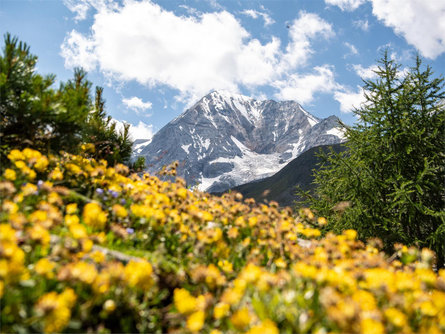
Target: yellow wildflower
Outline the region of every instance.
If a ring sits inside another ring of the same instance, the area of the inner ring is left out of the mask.
[[[94,244],[92,243],[94,242],[89,239],[85,238],[82,241],[82,251],[87,253],[90,252]]]
[[[195,311],[197,308],[197,302],[196,298],[191,295],[187,290],[180,288],[182,289],[175,289],[174,292],[174,304],[179,313],[186,314]]]
[[[248,222],[249,226],[252,227],[256,226],[258,221],[258,218],[255,216],[251,217],[249,217]]]
[[[77,175],[82,174],[82,169],[78,166],[77,165],[72,163],[69,163],[65,165],[66,169],[72,173],[72,174]]]
[[[230,307],[230,305],[223,302],[221,302],[215,305],[213,313],[214,313],[214,317],[215,319],[219,319],[223,317],[228,314]]]
[[[17,168],[23,171],[26,167],[27,169],[27,166],[25,162],[20,160],[18,162],[17,160],[14,164]]]
[[[65,328],[69,321],[71,316],[70,308],[73,306],[76,299],[76,295],[72,289],[67,289],[59,295],[55,292],[50,292],[42,296],[37,303],[36,307],[44,312],[44,316],[43,320],[44,324],[44,332],[61,332]]]
[[[28,196],[36,193],[38,189],[37,186],[31,183],[27,183],[26,185],[22,186],[22,188],[21,189],[24,196]]]
[[[438,311],[438,310],[435,306],[431,301],[425,301],[420,304],[420,309],[421,313],[427,316],[431,316],[432,317],[437,315]]]
[[[360,306],[362,310],[367,311],[371,311],[375,310],[377,306],[376,301],[374,297],[370,292],[363,290],[356,290],[351,298]]]
[[[29,148],[25,148],[22,152],[28,161],[33,159],[37,159],[41,157],[42,156],[40,152]]]
[[[287,264],[284,259],[280,257],[281,258],[276,259],[274,262],[274,263],[277,267],[278,268],[286,268]]]
[[[131,261],[125,266],[124,275],[125,279],[131,287],[138,287],[144,289],[148,289],[152,284],[152,278],[151,276],[153,271],[152,267],[150,263],[146,261],[134,262],[136,261]]]
[[[187,189],[185,188],[179,188],[176,193],[177,193],[177,195],[183,199],[185,199],[187,196]]]
[[[16,180],[16,172],[14,170],[7,168],[4,172],[4,174],[3,174],[6,179],[12,181]]]
[[[238,229],[237,227],[234,227],[230,228],[228,232],[228,236],[229,238],[233,238],[233,239],[237,238],[238,234],[239,234]]]
[[[44,156],[40,156],[42,157],[37,158],[36,162],[34,166],[34,168],[40,172],[43,172],[45,170],[49,163],[48,159]]]
[[[0,224],[0,241],[4,242],[5,241],[9,241],[15,243],[16,241],[16,232],[10,225],[6,224]]]
[[[28,229],[28,231],[29,235],[32,240],[38,241],[43,245],[45,246],[49,244],[50,240],[50,235],[47,229],[45,229],[42,225],[38,224],[37,224]]]
[[[70,224],[69,226],[69,230],[72,236],[76,239],[80,239],[85,238],[87,237],[87,233],[86,229],[83,225],[79,224]]]
[[[323,217],[319,217],[317,220],[318,225],[321,226],[325,226],[327,223],[327,219]]]
[[[205,315],[204,311],[200,310],[198,311],[193,313],[188,317],[187,322],[187,328],[192,332],[196,332],[202,329],[203,325],[204,325]]]
[[[238,330],[242,330],[250,324],[250,315],[248,310],[245,306],[234,313],[230,319],[232,323]]]
[[[349,229],[344,231],[343,230],[343,235],[345,235],[348,240],[355,240],[357,236],[357,232],[355,230]]]
[[[66,213],[69,215],[75,214],[77,210],[77,203],[71,203],[67,205],[66,206]]]
[[[385,333],[385,329],[381,322],[378,321],[370,318],[365,318],[361,320],[360,325],[361,329],[361,333],[366,334],[381,334]]]
[[[385,310],[384,313],[388,321],[395,326],[400,328],[405,326],[407,324],[407,320],[405,314],[402,313],[402,312],[395,308],[392,307]]]
[[[85,205],[83,212],[83,219],[86,224],[93,227],[94,228],[102,228],[105,226],[107,219],[107,215],[101,208],[99,204],[92,202],[94,203],[89,203]]]
[[[59,169],[61,168],[57,167],[49,174],[48,178],[55,181],[62,180],[63,178],[63,172]]]
[[[74,306],[75,300],[76,302],[77,297],[73,289],[69,288],[67,288],[59,295],[59,299],[62,304],[70,308]]]
[[[269,319],[265,319],[260,325],[253,326],[247,333],[248,334],[279,334],[279,331],[274,322]]]
[[[10,214],[15,214],[18,212],[19,208],[17,204],[11,201],[7,200],[6,199],[3,203],[2,208],[4,211],[9,213]]]
[[[317,270],[316,267],[312,266],[302,262],[298,262],[294,264],[292,270],[293,268],[294,273],[299,276],[306,277],[314,279],[315,278],[317,274]]]
[[[258,280],[258,279],[261,274],[261,269],[255,265],[251,263],[249,263],[243,270],[240,275],[240,277],[248,283],[254,282]]]
[[[49,279],[55,278],[54,277],[53,269],[55,268],[55,263],[51,261],[50,261],[46,258],[41,258],[35,265],[35,270],[39,275],[43,275]]]
[[[114,204],[112,208],[113,211],[116,216],[120,218],[125,218],[128,214],[126,208],[121,205],[117,204]]]
[[[104,262],[106,258],[104,253],[101,252],[97,250],[90,253],[89,256],[94,262],[99,263],[99,264]]]
[[[13,162],[16,161],[20,160],[24,160],[25,158],[24,154],[20,151],[16,149],[13,149],[8,155],[8,159]]]
[[[61,280],[67,280],[74,279],[78,280],[87,284],[92,284],[95,280],[98,274],[95,265],[82,261],[73,263],[69,263],[59,270],[59,274],[58,279]]]
[[[218,263],[218,265],[224,272],[229,273],[233,272],[233,264],[226,260],[219,260]]]
[[[78,216],[77,215],[73,215],[67,214],[64,218],[65,223],[68,227],[72,225],[78,225],[80,222],[80,220]]]

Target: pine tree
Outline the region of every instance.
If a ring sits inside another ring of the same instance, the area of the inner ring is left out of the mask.
[[[338,154],[332,153],[324,157],[326,162],[316,174],[315,180],[316,188],[315,195],[308,199],[308,204],[322,215],[328,216],[331,222],[328,228],[338,232],[348,228],[356,228],[361,238],[378,237],[382,239],[387,250],[391,250],[394,243],[416,244],[420,247],[429,247],[436,251],[438,266],[443,267],[445,259],[445,138],[444,78],[440,77],[433,77],[433,71],[429,66],[423,67],[421,58],[417,57],[415,66],[406,71],[401,71],[399,65],[385,52],[376,71],[377,80],[364,80],[365,101],[360,108],[353,110],[358,120],[354,126],[342,125],[345,131],[348,151]]]
[[[91,97],[91,90],[92,84],[87,78],[87,73],[81,68],[74,69],[74,77],[65,83],[61,83],[59,89],[54,89],[55,75],[42,76],[35,71],[37,57],[30,53],[29,46],[6,33],[3,53],[0,57],[0,135],[1,141],[0,152],[2,160],[6,157],[8,151],[14,148],[32,147],[48,153],[57,153],[61,150],[72,153],[78,153],[83,143],[91,143],[95,144],[94,158],[105,159],[112,165],[121,162],[128,163],[132,152],[132,142],[129,132],[129,124],[125,125],[123,131],[118,131],[111,117],[106,115],[102,88],[96,86],[96,93],[94,103]]]
[[[49,135],[48,124],[56,106],[56,96],[54,91],[51,87],[55,79],[54,75],[42,76],[35,72],[37,57],[31,54],[29,46],[7,33],[4,39],[5,45],[3,49],[3,53],[0,57],[0,131],[2,148],[1,152],[3,156],[8,147],[15,147],[32,146],[44,150]]]

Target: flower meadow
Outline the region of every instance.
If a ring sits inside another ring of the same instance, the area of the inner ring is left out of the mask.
[[[296,214],[288,208],[279,208],[275,202],[260,205],[233,192],[219,197],[186,188],[184,180],[174,177],[174,166],[162,170],[163,177],[131,174],[125,165],[109,167],[105,161],[96,161],[88,156],[95,146],[85,145],[82,155],[46,156],[32,149],[10,150],[8,166],[1,177],[0,264],[1,332],[62,332],[227,333],[445,333],[445,270],[433,271],[434,252],[396,244],[395,255],[390,258],[380,251],[380,240],[358,241],[354,230],[346,230],[340,235],[323,232],[329,224],[324,217],[316,217],[310,209],[302,209]]]

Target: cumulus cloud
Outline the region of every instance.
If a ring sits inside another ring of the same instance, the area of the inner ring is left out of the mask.
[[[149,102],[144,102],[141,98],[137,97],[133,97],[129,98],[124,98],[122,101],[124,105],[128,108],[138,113],[142,112],[146,110],[151,109],[152,105],[152,103],[148,101]]]
[[[445,51],[445,1],[404,0],[372,0],[373,6],[373,14],[387,26],[393,28],[396,33],[402,35],[408,43],[414,46],[421,52],[423,56],[433,59]]]
[[[78,66],[82,67],[88,71],[92,70],[96,67],[97,63],[97,57],[95,53],[95,41],[86,37],[74,30],[72,30],[65,38],[63,43],[61,47],[61,54],[64,58],[66,67],[71,68]]]
[[[357,75],[364,79],[364,80],[373,79],[377,78],[377,74],[375,72],[378,68],[378,66],[376,65],[372,65],[368,67],[363,67],[363,66],[359,64],[352,65],[352,66]]]
[[[362,4],[367,1],[372,2],[372,12],[384,25],[393,29],[395,33],[404,37],[407,42],[419,50],[424,57],[434,59],[445,51],[445,1],[435,0],[426,1],[424,0],[325,0],[326,4],[339,6],[342,10],[352,11],[356,9]],[[365,31],[369,29],[368,21],[359,21],[353,23]]]
[[[306,104],[312,102],[316,93],[331,93],[340,88],[338,84],[336,83],[333,70],[331,66],[326,65],[313,68],[315,73],[306,74],[302,75],[298,74],[292,74],[284,81],[278,81],[273,84],[275,88],[279,88],[279,92],[275,95],[278,99],[285,100],[295,100],[302,104]]]
[[[233,15],[225,11],[199,14],[192,16],[178,16],[147,0],[143,1],[126,0],[119,8],[115,4],[108,6],[95,6],[97,11],[89,34],[82,34],[74,30],[67,35],[62,46],[62,53],[67,67],[82,66],[88,70],[96,68],[110,77],[122,81],[136,81],[146,86],[166,85],[179,91],[179,99],[185,101],[194,100],[214,89],[224,89],[236,92],[241,86],[252,87],[268,84],[275,81],[305,63],[313,52],[311,45],[312,40],[316,38],[328,38],[334,35],[331,25],[315,14],[301,12],[291,25],[289,31],[289,43],[283,52],[279,38],[272,37],[270,41],[264,44],[250,35]]]
[[[365,0],[325,0],[325,3],[332,5],[338,6],[342,11],[352,11],[356,9],[361,5],[367,1]]]
[[[310,55],[314,52],[311,47],[311,40],[317,37],[321,37],[326,39],[335,35],[331,25],[319,17],[318,15],[301,11],[298,18],[295,20],[289,28],[289,36],[291,41],[286,48],[286,53],[283,57],[283,59],[291,69],[296,66],[305,64]]]
[[[248,9],[249,10],[245,10],[242,12],[241,13],[250,17],[254,19],[256,19],[260,17],[264,20],[264,26],[268,26],[276,22],[266,13],[257,11],[256,10]]]
[[[343,89],[335,91],[334,95],[334,99],[340,103],[340,108],[341,112],[348,113],[352,112],[355,108],[359,108],[365,101],[364,91],[362,87],[357,86],[357,91],[353,91],[348,89]]]
[[[132,140],[143,139],[151,139],[153,136],[153,125],[144,123],[145,122],[139,121],[140,122],[136,125],[130,124],[130,130],[129,128],[130,135]],[[128,124],[127,122],[114,119],[113,120],[116,124],[116,128],[118,131],[122,131],[124,127],[124,124]]]
[[[100,70],[111,75],[117,79],[127,81],[133,80],[146,85],[164,84],[177,89],[184,94],[200,96],[212,89],[222,89],[237,90],[237,80],[242,82],[243,78],[238,76],[240,66],[239,60],[245,52],[249,53],[254,45],[243,42],[250,36],[233,15],[225,11],[216,13],[202,14],[199,18],[178,16],[148,1],[128,1],[118,10],[99,10],[95,17],[91,37],[86,37],[74,31],[66,38],[61,50],[67,66],[79,65],[89,68],[95,67],[95,59]],[[256,49],[270,49],[270,45],[257,45]],[[267,66],[267,58],[261,65]]]

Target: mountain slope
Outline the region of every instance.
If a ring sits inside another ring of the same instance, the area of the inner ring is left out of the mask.
[[[273,175],[290,161],[306,150],[321,144],[334,144],[342,141],[342,133],[337,129],[338,119],[333,116],[320,120],[308,113],[295,101],[276,102],[271,100],[260,101],[241,95],[217,91],[207,95],[155,134],[148,145],[139,148],[139,155],[146,157],[148,172],[155,172],[174,161],[180,161],[178,172],[190,186],[197,186],[202,190],[213,192],[223,191],[234,186]]]
[[[274,175],[261,180],[252,182],[238,186],[232,189],[242,194],[246,198],[254,198],[257,202],[272,201],[278,202],[281,206],[292,206],[297,198],[295,194],[295,189],[297,185],[304,190],[309,190],[313,189],[312,183],[314,179],[312,170],[316,169],[321,160],[316,154],[320,151],[327,152],[331,148],[337,153],[346,150],[345,146],[341,144],[334,145],[326,145],[314,147],[306,151],[299,156]]]

